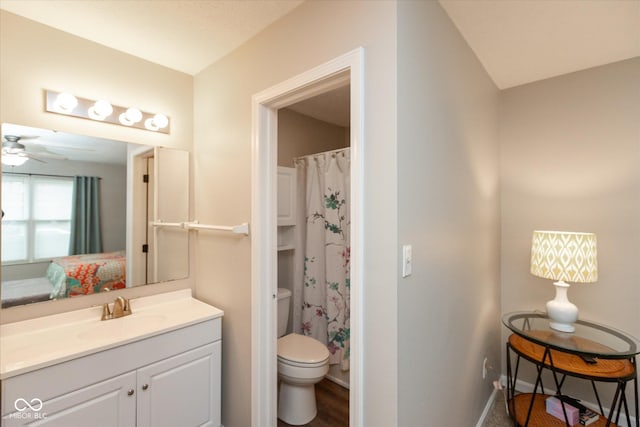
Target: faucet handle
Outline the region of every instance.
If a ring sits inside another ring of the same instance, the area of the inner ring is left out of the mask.
[[[132,314],[132,312],[129,299],[124,298],[124,304],[123,311],[123,315],[127,315]]]
[[[102,314],[101,319],[102,321],[107,320],[112,318],[112,314],[110,310],[109,305],[108,303],[104,303],[103,306]]]

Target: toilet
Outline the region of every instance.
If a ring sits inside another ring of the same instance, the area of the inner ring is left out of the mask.
[[[289,316],[289,308],[291,297],[291,291],[283,288],[278,288],[278,325],[277,358],[278,376],[280,384],[278,407],[278,418],[290,425],[303,425],[316,418],[317,410],[315,392],[315,384],[322,380],[329,370],[329,352],[325,345],[311,337],[293,333],[286,335]]]

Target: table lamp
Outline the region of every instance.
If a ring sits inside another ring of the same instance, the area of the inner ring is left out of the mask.
[[[591,233],[563,232],[555,231],[533,231],[531,254],[531,274],[540,277],[555,280],[554,285],[556,289],[555,298],[546,304],[547,314],[550,320],[550,327],[561,332],[575,332],[573,324],[578,318],[578,308],[568,300],[567,291],[570,286],[566,281],[582,283],[591,283],[597,281],[597,261],[596,238],[595,234]]]

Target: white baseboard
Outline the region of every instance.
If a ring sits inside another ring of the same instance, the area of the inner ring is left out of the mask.
[[[517,392],[526,393],[532,393],[534,389],[534,384],[517,379],[515,388]],[[626,417],[621,414],[620,421],[617,425],[620,427],[634,427],[636,424],[636,417],[632,416],[630,418],[631,422],[631,426],[626,425]],[[597,404],[592,402],[584,400],[580,402],[594,411],[599,412],[599,408]],[[545,387],[545,394],[555,394],[556,390],[551,388]],[[502,375],[500,380],[502,384],[505,384],[505,389],[507,384],[506,375]],[[610,409],[603,406],[604,411],[608,414]],[[633,402],[630,402],[630,411],[632,408]],[[482,427],[479,423],[477,427]],[[482,416],[486,416],[484,412]],[[496,397],[492,395],[494,399]]]
[[[476,427],[482,427],[486,419],[492,408],[498,392],[502,392],[500,390],[494,389],[489,398],[479,419],[476,425]]]

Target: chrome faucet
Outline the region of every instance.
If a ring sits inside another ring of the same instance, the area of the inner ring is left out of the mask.
[[[115,299],[113,304],[113,308],[111,310],[108,303],[104,303],[102,312],[101,321],[123,317],[132,314],[129,300],[128,300],[121,296],[120,296]]]

